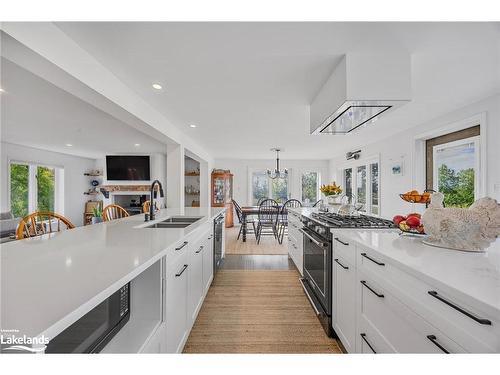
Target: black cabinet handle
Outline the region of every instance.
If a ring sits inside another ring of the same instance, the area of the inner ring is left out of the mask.
[[[194,253],[199,253],[203,250],[204,246],[200,246],[200,248]]]
[[[187,241],[184,241],[183,244],[176,248],[174,249],[177,251],[178,251],[185,247],[188,243]]]
[[[343,264],[339,262],[338,258],[333,260],[338,264],[344,269],[346,270],[350,268],[348,266],[344,266]]]
[[[378,297],[380,298],[384,298],[384,295],[379,293],[378,293],[367,284],[365,280],[362,280],[360,281],[363,286],[364,286]]]
[[[189,266],[185,264],[181,270],[176,274],[175,275],[176,277],[180,277],[188,267]]]
[[[365,342],[374,354],[376,354],[376,352],[372,346],[369,342],[366,337],[366,334],[365,333],[361,333],[360,335]]]
[[[458,311],[477,322],[483,325],[492,325],[492,323],[489,319],[479,318],[475,316],[471,313],[467,311],[459,306],[456,305],[450,301],[441,296],[435,291],[428,291],[428,294],[439,300],[449,306]]]
[[[212,239],[212,235],[211,235],[206,239],[208,240]]]
[[[441,350],[445,353],[448,354],[450,353],[442,346],[442,345],[437,342],[437,337],[434,335],[427,335],[427,338],[435,345]]]
[[[361,255],[371,261],[380,266],[385,266],[385,263],[380,262],[372,258],[365,253],[361,253]]]
[[[349,243],[343,241],[338,238],[335,238],[335,240],[342,244],[346,246],[349,246]]]

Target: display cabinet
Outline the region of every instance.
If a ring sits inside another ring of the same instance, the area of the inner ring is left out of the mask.
[[[233,216],[233,206],[232,202],[233,194],[233,174],[229,173],[231,171],[215,170],[212,172],[211,185],[211,207],[226,207],[226,212],[225,227],[231,227],[234,225]]]

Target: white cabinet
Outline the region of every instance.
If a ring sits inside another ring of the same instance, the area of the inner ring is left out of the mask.
[[[176,353],[181,352],[188,334],[187,317],[188,280],[188,254],[184,254],[167,270],[166,287],[166,318],[167,352],[172,353]]]
[[[303,275],[303,234],[299,231],[302,226],[299,218],[292,213],[288,213],[288,243],[287,241],[289,257],[290,256],[301,275]]]
[[[206,235],[205,246],[203,250],[203,282],[204,294],[208,289],[212,281],[213,277],[214,264],[213,241],[213,230],[210,230],[208,234]]]
[[[199,308],[202,302],[203,296],[203,252],[205,249],[206,244],[203,238],[193,243],[189,250],[188,290],[188,318],[187,316],[189,327],[194,323]]]
[[[339,255],[334,250],[333,275],[334,292],[332,301],[334,310],[332,319],[334,328],[344,347],[348,353],[355,353],[356,333],[356,271],[353,265]]]

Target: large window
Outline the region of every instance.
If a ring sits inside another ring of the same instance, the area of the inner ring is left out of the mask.
[[[301,200],[305,206],[309,206],[313,204],[318,200],[319,192],[320,180],[318,172],[306,172],[302,174],[301,184],[302,192]]]
[[[363,205],[362,209],[360,210],[368,214],[380,215],[380,206],[379,202],[380,198],[379,189],[379,162],[374,160],[369,162],[362,162],[357,165],[342,170],[343,182],[342,187],[346,196],[349,197],[350,202],[354,201]]]
[[[251,204],[256,205],[261,198],[271,198],[276,200],[281,203],[284,203],[289,197],[289,177],[284,179],[272,179],[267,176],[267,172],[264,170],[256,170],[251,172]]]
[[[479,171],[479,126],[470,128],[431,139],[426,141],[427,177],[427,188],[442,192],[446,198],[444,202],[447,207],[469,207],[474,201],[478,195]]]
[[[56,180],[57,168],[39,165],[14,162],[10,163],[10,194],[11,210],[14,217],[19,217],[26,216],[28,213],[36,211],[49,211],[54,212],[58,211],[56,196],[57,187]]]

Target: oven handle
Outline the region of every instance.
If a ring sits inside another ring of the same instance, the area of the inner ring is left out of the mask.
[[[300,228],[299,231],[301,232],[312,241],[312,242],[321,247],[328,247],[328,244],[321,242],[317,240],[304,230],[305,229]]]
[[[301,277],[299,280],[302,285],[304,291],[311,305],[315,311],[316,315],[319,316],[321,315],[320,311],[318,310],[313,301],[307,289],[304,284],[304,282]]]

